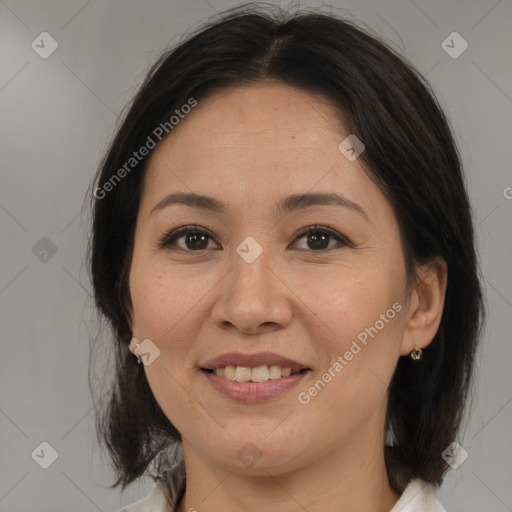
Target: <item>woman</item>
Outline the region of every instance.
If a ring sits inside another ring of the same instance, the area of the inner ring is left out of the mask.
[[[447,470],[464,457],[457,440],[483,319],[483,309],[471,215],[459,154],[446,119],[429,85],[402,57],[354,24],[326,14],[247,8],[224,14],[159,59],[142,85],[110,146],[95,180],[90,265],[97,307],[111,324],[116,350],[115,381],[97,416],[98,433],[107,446],[122,489],[146,473],[157,482],[151,494],[123,511],[213,511],[258,510],[443,511],[435,493]]]

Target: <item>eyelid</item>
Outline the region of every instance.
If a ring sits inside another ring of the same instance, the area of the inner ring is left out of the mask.
[[[207,228],[195,225],[185,225],[172,230],[165,233],[159,240],[155,247],[158,249],[168,249],[167,245],[168,246],[178,238],[189,233],[201,233],[205,234],[217,243],[214,236],[210,232]],[[195,252],[199,253],[200,251],[185,251],[191,253]],[[178,251],[182,248],[177,248]]]
[[[191,233],[201,233],[206,235],[213,241],[219,245],[215,238],[211,233],[209,229],[195,225],[185,225],[165,233],[159,240],[155,247],[158,249],[167,249],[170,244],[182,236]],[[302,228],[299,232],[294,235],[294,240],[291,245],[295,244],[297,240],[301,238],[305,235],[312,232],[318,232],[327,234],[336,239],[344,246],[354,247],[350,240],[333,228],[326,225],[321,225],[315,224]],[[311,250],[308,252],[317,253],[324,253],[339,248],[339,244],[329,248],[316,251]],[[191,253],[200,253],[205,250],[194,251],[179,248],[175,249]],[[302,250],[307,251],[307,249]]]
[[[311,232],[316,232],[325,233],[339,240],[343,244],[350,247],[354,247],[351,241],[347,237],[343,235],[333,228],[326,225],[321,225],[315,224],[301,229],[295,236],[294,243],[305,235]],[[310,251],[308,252],[319,253],[326,252],[337,248],[337,245],[330,248],[317,251]]]

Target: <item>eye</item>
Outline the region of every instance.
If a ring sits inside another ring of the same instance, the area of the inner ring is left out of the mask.
[[[209,244],[214,241],[213,237],[205,230],[197,226],[184,226],[165,234],[159,241],[157,245],[158,249],[181,250],[191,252],[200,252],[212,248]],[[297,245],[297,241],[305,239],[306,247],[293,247],[301,250],[311,250],[315,252],[325,251],[346,246],[351,246],[350,242],[342,235],[329,227],[314,225],[304,229],[297,237],[293,245]]]
[[[192,252],[198,252],[209,248],[209,241],[213,241],[213,239],[208,232],[196,226],[184,226],[166,234],[159,242],[157,247],[161,249],[167,248],[167,249],[172,250],[177,249]]]
[[[330,250],[339,246],[349,246],[351,245],[347,239],[334,230],[325,226],[319,226],[315,225],[309,227],[301,232],[298,236],[297,240],[305,239],[306,247],[298,247],[302,250],[312,250],[316,252],[321,251]],[[337,240],[338,244],[330,245],[333,240]]]

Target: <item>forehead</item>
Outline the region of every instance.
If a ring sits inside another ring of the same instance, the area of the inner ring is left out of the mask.
[[[363,205],[369,210],[374,210],[377,201],[384,200],[382,193],[368,177],[358,161],[349,161],[337,147],[349,135],[342,123],[338,110],[324,98],[283,84],[264,83],[254,85],[222,89],[199,101],[197,106],[182,120],[154,151],[148,164],[143,200],[154,202],[167,193],[178,190],[233,198],[236,193],[241,205],[256,202],[268,203],[271,198],[293,193],[336,189]]]

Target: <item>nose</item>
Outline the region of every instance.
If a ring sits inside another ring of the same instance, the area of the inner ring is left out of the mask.
[[[278,270],[276,258],[273,258],[269,251],[264,250],[252,263],[247,262],[233,250],[233,264],[232,269],[229,273],[219,284],[218,295],[212,311],[212,319],[215,325],[224,329],[235,329],[246,334],[255,334],[284,328],[290,324],[293,315],[292,300],[292,294],[285,284],[287,278]]]

